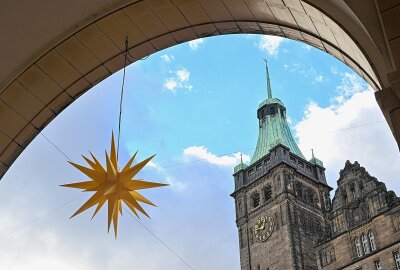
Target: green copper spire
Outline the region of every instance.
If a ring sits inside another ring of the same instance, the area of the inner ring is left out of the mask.
[[[295,141],[292,135],[286,119],[286,109],[283,103],[278,99],[272,97],[272,93],[267,62],[264,58],[266,65],[267,87],[268,98],[260,103],[257,112],[257,116],[259,120],[259,134],[256,149],[251,160],[251,164],[252,164],[267,155],[272,148],[279,144],[282,144],[289,148],[292,153],[302,158],[304,158]]]
[[[267,61],[265,58],[264,60],[266,64],[266,70],[267,86],[267,93],[268,99],[272,99],[272,93],[270,83],[269,71],[268,68]]]

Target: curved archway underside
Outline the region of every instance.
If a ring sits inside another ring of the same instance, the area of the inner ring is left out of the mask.
[[[358,41],[328,16],[310,4],[300,0],[192,0],[188,1],[178,0],[167,0],[159,1],[143,0],[118,6],[114,10],[95,18],[84,27],[66,36],[55,45],[41,52],[39,56],[29,63],[25,63],[7,74],[0,73],[2,83],[0,89],[0,177],[4,174],[18,156],[35,136],[59,113],[83,93],[124,66],[125,35],[129,38],[129,64],[160,50],[194,39],[219,35],[244,33],[276,35],[304,42],[332,55],[349,66],[362,77],[376,90],[380,90],[387,80],[377,72],[384,64],[375,45],[370,38]],[[369,48],[375,48],[373,52]]]

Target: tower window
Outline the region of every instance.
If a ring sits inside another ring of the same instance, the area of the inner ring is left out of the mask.
[[[272,195],[272,190],[270,185],[269,185],[264,188],[264,192],[265,202],[269,201],[271,199]]]
[[[250,176],[254,174],[254,170],[253,169],[249,171],[248,174]]]
[[[346,203],[347,203],[347,195],[346,191],[343,191],[342,198],[343,196],[343,202]]]
[[[310,205],[314,205],[314,193],[310,188],[307,193],[307,201]]]
[[[270,162],[270,158],[269,157],[265,160],[265,164],[269,164]]]
[[[275,108],[274,107],[270,107],[270,113],[271,115],[275,115]]]
[[[299,162],[298,165],[302,168],[304,168],[304,166],[302,162]]]
[[[303,195],[302,184],[297,182],[295,186],[296,192],[295,190],[297,197],[301,199]]]
[[[262,165],[260,164],[262,163],[260,163],[256,165],[256,169],[257,171],[260,170]]]
[[[260,204],[260,194],[257,192],[253,194],[252,197],[252,206],[255,208],[259,206]]]

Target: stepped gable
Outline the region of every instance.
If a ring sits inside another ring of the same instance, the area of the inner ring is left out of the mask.
[[[347,221],[348,228],[358,225],[383,212],[395,206],[400,200],[393,191],[388,191],[385,184],[382,182],[378,181],[376,177],[370,175],[367,170],[356,161],[353,163],[347,160],[344,167],[340,172],[340,176],[337,182],[338,186],[335,192],[332,205],[332,215],[336,215],[337,213],[342,211],[346,212],[345,216]]]

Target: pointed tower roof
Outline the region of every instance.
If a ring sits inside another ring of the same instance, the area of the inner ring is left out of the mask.
[[[268,67],[267,60],[264,59],[266,66],[267,92],[267,98],[260,103],[257,112],[257,116],[259,120],[259,134],[256,149],[251,160],[251,165],[269,153],[272,148],[279,144],[284,145],[289,148],[292,153],[304,159],[304,157],[297,145],[291,133],[286,117],[286,108],[281,100],[272,97],[272,92]]]

